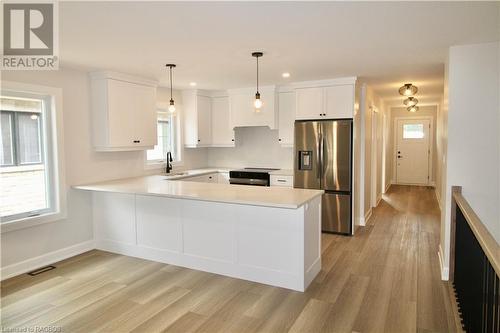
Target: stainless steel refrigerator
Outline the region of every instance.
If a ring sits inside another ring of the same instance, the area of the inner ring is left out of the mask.
[[[323,189],[325,193],[322,198],[322,231],[352,235],[352,131],[352,120],[342,120],[295,121],[295,155],[294,178],[294,188]]]

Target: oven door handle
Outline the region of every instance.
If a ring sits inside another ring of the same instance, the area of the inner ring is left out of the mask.
[[[253,185],[264,186],[268,186],[268,181],[263,179],[259,179],[241,178],[230,178],[229,180],[230,184],[247,185]]]

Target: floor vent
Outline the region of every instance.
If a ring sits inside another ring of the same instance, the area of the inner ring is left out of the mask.
[[[52,270],[56,268],[55,266],[49,265],[35,270],[27,273],[27,274],[31,276],[35,276],[48,271]]]

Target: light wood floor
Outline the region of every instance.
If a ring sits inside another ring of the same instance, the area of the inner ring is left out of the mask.
[[[2,282],[2,327],[18,327],[49,326],[62,327],[63,332],[158,332],[399,332],[455,332],[455,321],[446,283],[441,282],[437,255],[439,238],[439,213],[433,190],[422,187],[393,186],[374,212],[368,226],[359,229],[354,237],[323,235],[322,271],[304,294],[270,286],[99,251],[92,251],[56,264],[57,269],[34,277],[23,275]]]

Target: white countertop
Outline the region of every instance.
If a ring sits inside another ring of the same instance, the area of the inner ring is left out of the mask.
[[[170,174],[162,173],[162,175],[168,177],[169,180],[177,180],[190,177],[213,173],[230,173],[228,171],[242,169],[235,167],[236,168],[216,167],[208,167],[208,168],[188,170],[178,172],[174,171]],[[269,172],[270,175],[289,176],[293,176],[294,172],[290,169],[280,169]]]
[[[230,170],[234,170],[235,169],[225,168],[220,168],[215,167],[211,168],[195,169],[190,170],[180,171],[173,171],[169,174],[165,173],[160,174],[170,180],[178,180],[191,177],[214,173],[229,173]]]
[[[222,184],[214,183],[192,182],[178,180],[174,181],[168,180],[162,175],[149,176],[123,179],[76,186],[73,188],[84,190],[123,193],[146,195],[217,202],[262,206],[295,209],[300,207],[323,193],[323,190],[298,189],[282,187],[266,187]]]

